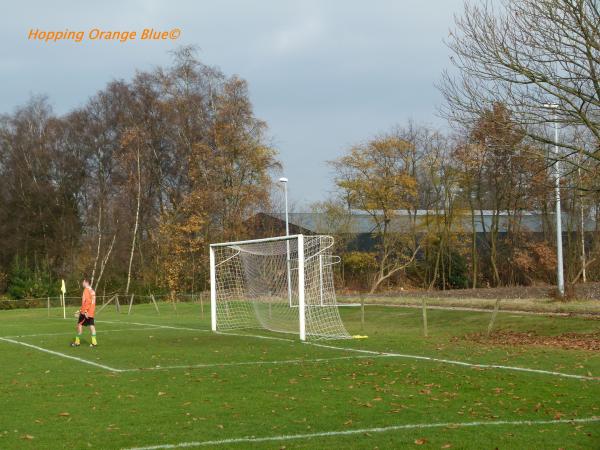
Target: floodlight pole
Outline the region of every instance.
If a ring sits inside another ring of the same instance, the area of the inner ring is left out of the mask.
[[[559,161],[558,138],[558,121],[557,112],[558,104],[545,104],[544,107],[553,110],[554,128],[554,152],[555,156],[554,173],[555,195],[556,236],[557,254],[557,287],[559,295],[563,297],[565,292],[564,287],[563,258],[562,235],[561,198],[560,193],[560,168]]]
[[[285,219],[286,233],[286,237],[289,237],[289,226],[288,203],[288,195],[287,188],[288,178],[282,177],[278,180],[284,185],[285,210]],[[287,251],[287,274],[288,296],[288,300],[291,308],[292,304],[292,292],[291,281],[290,258],[290,251],[289,240],[286,241]]]

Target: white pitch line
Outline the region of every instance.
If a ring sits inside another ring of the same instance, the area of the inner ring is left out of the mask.
[[[206,441],[186,442],[175,444],[163,444],[140,447],[134,447],[126,450],[154,450],[184,448],[206,446],[215,446],[244,443],[257,443],[277,441],[308,439],[323,437],[345,436],[369,433],[382,433],[394,431],[418,429],[443,428],[459,428],[489,426],[496,426],[509,425],[513,426],[526,425],[545,425],[566,424],[587,423],[600,422],[600,417],[594,415],[593,417],[576,419],[534,420],[508,421],[510,420],[469,422],[457,423],[429,423],[396,425],[385,427],[368,428],[322,432],[309,433],[290,435],[269,436],[263,437],[245,437]]]
[[[197,328],[193,328],[176,326],[172,326],[164,325],[149,323],[131,322],[125,321],[109,321],[103,320],[98,322],[100,323],[123,324],[135,325],[142,326],[149,326],[157,328],[169,329],[180,330],[191,331],[204,332],[208,332],[211,330]]]
[[[5,338],[0,338],[1,341],[3,341],[27,347],[43,352],[53,355],[77,361],[81,363],[86,364],[107,370],[113,372],[121,372],[123,370],[114,368],[98,363],[73,356],[58,352],[34,345],[19,341],[11,339]]]
[[[299,341],[297,340],[292,339],[270,336],[257,335],[249,334],[245,334],[229,332],[225,332],[217,331],[216,333],[218,334],[234,336],[245,337],[249,337],[261,339],[274,340],[289,342],[296,343]]]
[[[420,360],[483,369],[497,369],[549,375],[566,378],[570,378],[582,380],[600,381],[600,377],[588,376],[538,369],[527,368],[515,366],[509,366],[489,364],[467,363],[467,362],[431,357],[415,355],[386,352],[381,352],[359,349],[347,348],[309,342],[305,342],[305,344],[323,348],[368,354],[372,355]],[[158,328],[205,332],[210,332],[210,330],[181,327],[134,322],[114,321],[103,321],[106,323],[122,323],[143,326],[150,326]],[[223,332],[219,332],[219,334],[263,339],[278,340],[295,343],[300,341],[290,339],[268,336]]]
[[[195,369],[221,367],[259,365],[269,365],[292,364],[314,363],[327,362],[335,360],[364,359],[370,359],[378,357],[384,357],[387,355],[379,355],[375,356],[371,355],[365,355],[363,356],[346,356],[326,358],[304,359],[277,360],[271,361],[250,361],[244,362],[222,363],[201,364],[189,365],[167,366],[158,366],[145,368],[121,369],[122,372],[145,371],[167,370],[174,369]]]
[[[343,350],[369,354],[376,355],[393,357],[427,361],[485,369],[498,369],[543,374],[575,379],[586,380],[600,381],[600,377],[588,376],[573,374],[545,370],[541,369],[523,368],[523,367],[486,364],[469,363],[461,361],[451,360],[432,357],[386,352],[381,352],[366,350],[340,347],[316,343],[306,342],[307,345],[338,350]]]
[[[600,377],[588,376],[538,369],[527,368],[515,366],[509,366],[489,364],[468,363],[466,362],[439,358],[415,355],[386,352],[381,352],[366,350],[341,347],[315,343],[309,341],[304,343],[305,344],[323,348],[361,353],[373,355],[402,358],[427,361],[483,369],[497,369],[542,374],[574,379],[585,380],[600,381]],[[300,342],[296,340],[277,337],[227,332],[217,332],[220,334],[226,335],[283,341],[295,343]],[[209,330],[186,328],[170,326],[159,326],[164,328],[197,331],[204,331],[208,332]],[[137,325],[154,325],[152,324],[133,322],[121,322],[124,323],[129,323]]]
[[[118,321],[107,321],[103,320],[102,323],[120,324],[128,324],[140,326],[149,326],[158,328],[189,331],[208,332],[212,332],[212,330],[175,326],[161,325],[149,323],[132,322]],[[291,342],[295,343],[298,342],[297,340],[271,336],[256,335],[250,334],[244,334],[231,332],[227,332],[217,331],[216,334],[244,337],[258,338],[259,339],[275,340]]]
[[[33,337],[50,336],[73,335],[73,332],[61,332],[57,333],[48,333],[30,334],[18,335],[4,336],[0,336],[0,338],[16,338]],[[99,332],[100,335],[113,332],[132,331],[151,330],[156,329],[155,327],[149,328],[138,328],[130,329],[132,328],[124,329],[104,329]]]

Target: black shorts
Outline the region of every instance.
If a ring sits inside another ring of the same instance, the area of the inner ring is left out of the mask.
[[[80,314],[78,319],[78,323],[80,323],[84,326],[87,326],[94,325],[94,318],[92,317],[85,318],[85,315],[81,314]]]

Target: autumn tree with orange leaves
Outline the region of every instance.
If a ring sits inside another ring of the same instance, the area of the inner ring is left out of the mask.
[[[336,184],[349,207],[363,210],[369,214],[374,223],[373,236],[376,245],[377,257],[377,269],[370,284],[370,291],[374,292],[383,282],[397,275],[413,261],[419,248],[410,238],[410,234],[400,233],[394,220],[400,210],[414,208],[418,200],[416,179],[410,172],[414,148],[411,143],[391,133],[374,139],[365,144],[352,147],[347,154],[331,163],[336,172]]]

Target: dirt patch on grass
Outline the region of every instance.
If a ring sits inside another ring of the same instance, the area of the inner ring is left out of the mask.
[[[555,336],[542,336],[532,332],[517,332],[500,330],[487,337],[481,333],[473,333],[465,336],[464,339],[482,344],[491,345],[524,346],[531,345],[560,348],[565,349],[574,349],[596,351],[600,351],[600,332],[586,334],[580,333],[567,333]]]

